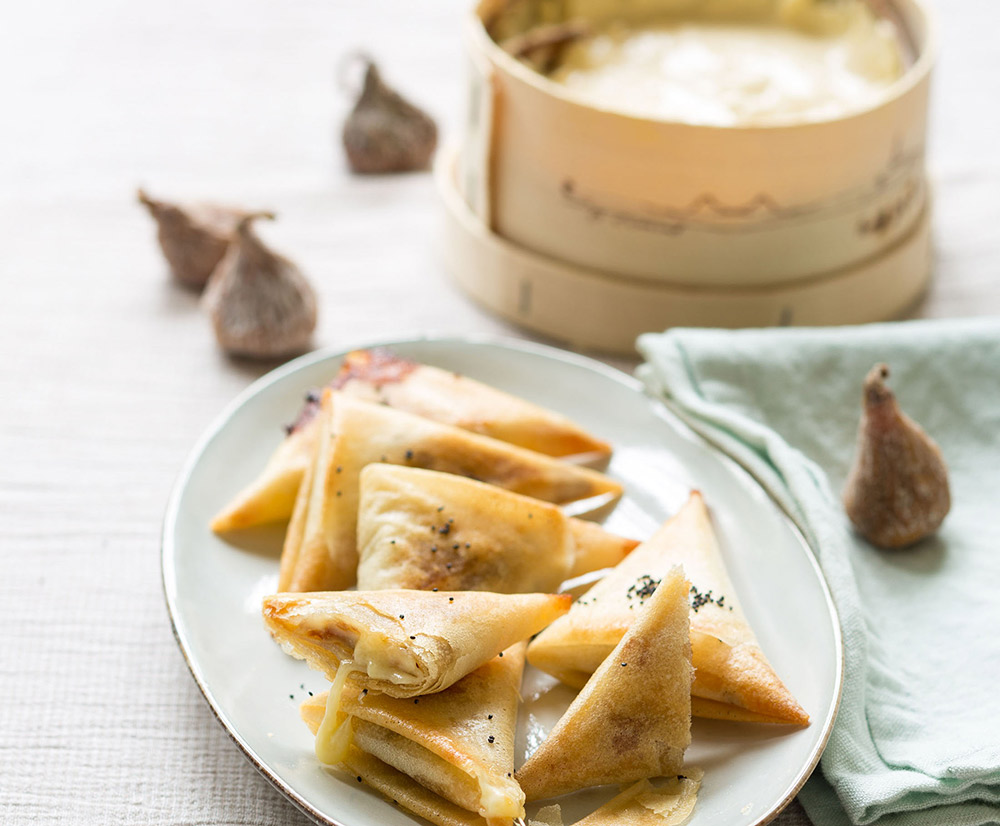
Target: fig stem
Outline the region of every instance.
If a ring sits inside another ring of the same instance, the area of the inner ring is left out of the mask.
[[[864,395],[867,404],[875,404],[883,402],[893,398],[893,392],[886,384],[890,371],[888,365],[884,363],[879,363],[871,368],[864,381]]]
[[[360,93],[365,84],[365,79],[370,71],[375,69],[375,61],[368,53],[361,50],[356,50],[344,55],[340,62],[336,71],[336,81],[341,90],[352,97],[357,97]],[[355,66],[362,70],[360,83],[352,78]]]
[[[276,220],[276,213],[269,211],[253,211],[247,213],[240,218],[236,226],[236,231],[242,234],[249,229],[253,221],[259,219]]]
[[[162,211],[163,207],[163,202],[155,199],[148,195],[148,194],[142,186],[137,189],[137,199],[142,204],[154,215]]]

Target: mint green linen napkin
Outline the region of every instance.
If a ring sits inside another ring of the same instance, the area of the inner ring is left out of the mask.
[[[647,361],[637,372],[644,382],[692,427],[748,468],[797,522],[817,554],[840,612],[845,645],[845,679],[839,716],[818,771],[799,796],[816,826],[845,826],[850,823],[884,826],[975,826],[1000,822],[1000,319],[910,322],[845,328],[728,331],[684,329],[642,336],[637,345]],[[900,405],[938,441],[951,471],[952,510],[938,535],[906,551],[878,551],[853,534],[838,499],[853,453],[864,374],[878,361],[887,361]]]

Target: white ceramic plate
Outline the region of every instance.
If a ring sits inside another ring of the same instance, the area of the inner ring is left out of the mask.
[[[705,444],[659,404],[649,399],[635,380],[600,363],[555,349],[522,343],[461,339],[433,339],[387,343],[399,354],[473,377],[564,413],[613,444],[616,451],[609,471],[625,483],[627,495],[605,524],[612,530],[643,539],[680,507],[692,486],[701,489],[711,510],[731,577],[763,648],[781,678],[811,716],[812,724],[804,729],[695,720],[687,761],[706,770],[691,826],[748,826],[765,823],[787,804],[815,766],[834,720],[840,691],[842,663],[839,626],[825,582],[801,536],[757,484],[743,470]],[[298,705],[306,696],[327,687],[322,676],[283,654],[267,635],[260,618],[260,597],[274,591],[283,526],[251,531],[235,539],[215,537],[208,528],[210,517],[256,474],[283,436],[281,424],[293,420],[307,390],[324,385],[336,372],[342,354],[311,353],[258,380],[227,409],[196,446],[171,497],[164,524],[162,558],[165,593],[177,640],[208,703],[241,750],[267,778],[317,822],[345,826],[412,826],[414,819],[366,788],[321,768],[313,754],[311,735],[299,718]],[[531,668],[526,676],[516,759],[520,764],[528,743],[541,737],[568,702],[570,692]],[[606,789],[573,795],[561,801],[569,823],[613,794]]]

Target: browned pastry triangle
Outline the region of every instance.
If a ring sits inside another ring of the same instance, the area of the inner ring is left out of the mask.
[[[512,818],[524,816],[524,795],[513,777],[513,754],[520,681],[524,662],[524,644],[519,642],[442,692],[411,700],[394,698],[347,683],[339,699],[337,726],[347,723],[350,728],[350,743],[342,759],[350,765],[352,751],[357,750],[391,768],[393,772],[382,772],[382,791],[397,801],[413,782],[431,794],[421,794],[421,810],[402,804],[434,822],[453,816],[452,806],[478,815],[490,824],[510,824]],[[314,732],[323,737],[321,726],[328,709],[329,699],[326,694],[309,699],[302,707],[303,718]]]
[[[343,393],[484,435],[544,454],[603,466],[611,455],[611,447],[564,416],[464,376],[402,358],[383,348],[348,352],[330,387]],[[260,475],[213,519],[212,530],[224,532],[291,517],[295,498],[319,437],[320,426],[318,420],[320,393],[310,394],[299,417]]]
[[[609,459],[612,451],[608,443],[595,437],[565,416],[460,374],[405,359],[383,348],[350,352],[345,358],[339,374],[331,386],[349,394],[555,457],[585,457],[593,463]]]
[[[503,593],[552,592],[567,578],[616,565],[639,543],[609,533],[598,525],[567,517],[554,505],[463,477],[426,470],[375,463],[362,470],[358,526],[358,587],[363,590],[390,588],[493,591]],[[439,527],[448,526],[448,533],[442,537]]]
[[[631,625],[658,581],[673,565],[682,564],[692,584],[691,636],[696,677],[692,688],[695,715],[745,721],[808,724],[809,718],[773,671],[744,615],[736,593],[728,577],[702,496],[695,491],[686,505],[575,604],[570,612],[543,632],[529,645],[528,661],[570,685],[581,687]]]
[[[532,497],[560,504],[604,494],[615,500],[621,495],[621,485],[603,474],[460,429],[329,391],[324,395],[319,420],[321,436],[314,455],[310,488],[301,488],[295,523],[284,544],[279,591],[304,591],[343,589],[355,584],[358,562],[358,542],[356,529],[362,468],[376,462],[426,468],[476,479]],[[433,526],[440,538],[446,539],[451,528],[446,519]]]
[[[690,743],[691,682],[692,677],[688,595],[689,586],[679,566],[667,573],[646,605],[607,658],[601,664],[545,740],[515,774],[529,800],[543,799],[598,785],[629,782],[645,778],[677,775],[682,767],[684,751]]]
[[[287,593],[265,597],[262,610],[265,623],[278,643],[288,652],[334,680],[342,662],[353,662],[352,678],[360,687],[406,698],[442,691],[516,642],[526,639],[567,611],[571,598],[564,595],[534,594],[507,595],[484,592],[444,592],[385,590],[368,592],[352,591],[301,594]]]

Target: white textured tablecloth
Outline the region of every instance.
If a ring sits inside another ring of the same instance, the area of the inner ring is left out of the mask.
[[[459,120],[462,102],[461,0],[415,3],[370,0],[366,3],[164,0],[154,2],[39,0],[0,11],[0,529],[0,824],[294,824],[306,822],[243,759],[202,701],[172,638],[160,591],[159,526],[169,490],[191,444],[226,402],[266,368],[226,359],[218,353],[195,297],[168,284],[149,220],[132,202],[136,183],[166,195],[207,196],[277,209],[282,218],[261,233],[301,263],[321,292],[320,346],[426,332],[516,332],[469,305],[447,282],[432,252],[437,208],[429,175],[359,180],[345,174],[333,137],[346,103],[334,85],[334,67],[346,51],[362,46],[383,60],[386,74],[438,115],[448,134]],[[939,256],[938,278],[920,314],[955,315],[1000,311],[1000,164],[998,160],[1000,68],[994,45],[1000,6],[983,0],[950,0],[941,11],[943,54],[936,84],[932,154]],[[777,821],[783,826],[806,822],[794,806]]]

